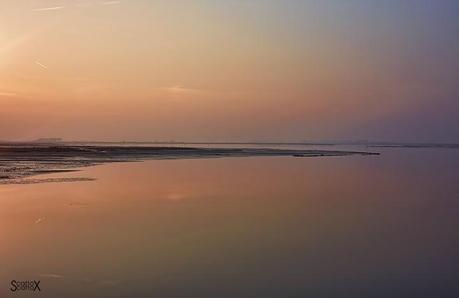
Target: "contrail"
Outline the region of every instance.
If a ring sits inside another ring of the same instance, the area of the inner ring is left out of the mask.
[[[45,65],[37,61],[35,61],[36,64],[45,69],[47,69],[49,68]]]
[[[59,10],[64,8],[64,6],[56,6],[52,7],[48,7],[33,9],[33,11],[46,11]]]

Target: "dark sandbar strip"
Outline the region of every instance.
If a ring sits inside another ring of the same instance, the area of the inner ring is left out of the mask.
[[[106,163],[136,161],[159,159],[180,159],[203,158],[234,157],[265,156],[284,156],[307,157],[330,156],[369,155],[378,155],[379,153],[370,152],[315,150],[299,150],[256,148],[202,148],[180,147],[153,147],[123,146],[79,146],[57,145],[26,145],[0,146],[0,184],[25,183],[24,178],[35,175],[72,171],[72,169]]]

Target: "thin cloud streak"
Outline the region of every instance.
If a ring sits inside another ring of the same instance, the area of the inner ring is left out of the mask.
[[[35,61],[36,64],[41,67],[45,69],[49,69],[48,68],[47,66],[43,64],[38,61]]]
[[[105,1],[107,2],[102,2],[101,5],[112,5],[121,3],[121,1]]]
[[[37,12],[44,11],[49,11],[60,10],[66,7],[64,6],[53,6],[55,7],[51,7],[37,8],[32,10],[35,11],[39,11]]]
[[[183,94],[197,92],[202,91],[198,89],[187,88],[181,85],[173,85],[175,86],[164,87],[160,89],[175,94]]]
[[[10,92],[6,92],[0,91],[0,97],[18,97],[19,95],[18,93]]]
[[[47,218],[44,217],[40,217],[42,218],[38,218],[35,222],[35,224],[39,224],[45,220]]]
[[[62,279],[64,276],[58,274],[50,273],[45,273],[43,274],[38,275],[41,277],[48,278]]]

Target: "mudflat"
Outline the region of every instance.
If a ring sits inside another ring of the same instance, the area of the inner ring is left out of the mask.
[[[25,179],[34,175],[76,171],[78,168],[113,162],[123,162],[159,159],[179,159],[233,157],[271,156],[318,157],[360,155],[379,155],[375,152],[322,150],[298,150],[263,148],[204,148],[182,147],[151,146],[147,147],[139,146],[112,146],[49,144],[2,144],[0,148],[0,184],[48,182],[49,179]],[[61,181],[76,181],[89,178],[73,178]]]

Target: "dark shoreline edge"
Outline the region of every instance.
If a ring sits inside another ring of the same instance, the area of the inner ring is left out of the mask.
[[[30,183],[25,178],[37,175],[79,171],[77,169],[107,163],[151,160],[160,159],[184,159],[207,158],[236,157],[267,156],[321,157],[334,156],[367,155],[380,155],[376,152],[320,150],[303,150],[260,148],[204,148],[182,147],[158,147],[122,146],[85,146],[51,145],[25,144],[21,145],[12,145],[0,146],[0,184],[23,184]],[[41,179],[29,179],[31,183],[39,183]],[[72,181],[85,180],[89,178],[73,178]],[[45,178],[43,182],[47,182]]]

